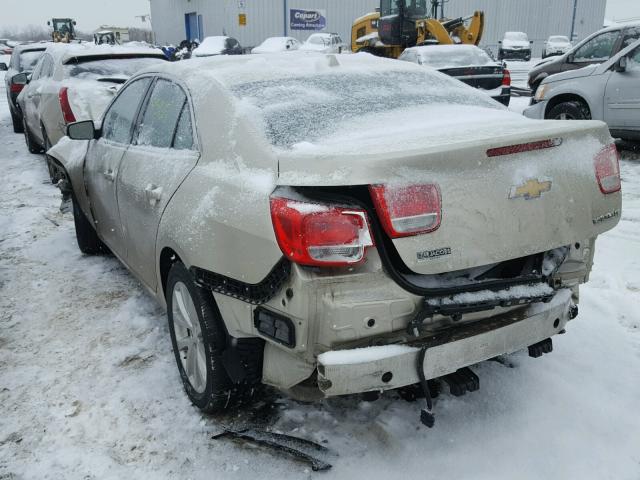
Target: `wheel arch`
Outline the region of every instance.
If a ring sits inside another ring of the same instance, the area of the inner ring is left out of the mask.
[[[544,116],[547,120],[548,113],[556,106],[562,103],[569,102],[578,102],[584,105],[587,109],[589,113],[591,119],[593,110],[591,106],[584,96],[576,93],[563,93],[555,96],[550,99],[547,103]]]

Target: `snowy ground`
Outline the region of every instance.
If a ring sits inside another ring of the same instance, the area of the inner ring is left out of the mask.
[[[640,156],[628,153],[622,163],[624,208],[619,227],[599,239],[592,280],[581,292],[580,317],[569,325],[567,334],[554,338],[554,353],[535,360],[522,353],[507,357],[504,363],[487,362],[474,368],[481,378],[480,391],[458,398],[445,394],[436,399],[436,428],[428,430],[418,425],[419,403],[407,403],[391,393],[370,404],[355,396],[306,406],[274,395],[274,407],[215,419],[199,413],[184,396],[171,350],[165,317],[132,276],[113,257],[85,257],[76,248],[72,217],[58,213],[59,193],[48,181],[42,156],[27,154],[22,137],[12,133],[4,93],[0,91],[0,164],[4,170],[0,189],[0,479],[243,478],[398,478],[551,479],[640,479],[640,314]],[[226,425],[256,424],[326,443],[336,454],[331,472],[313,474],[304,466],[246,446],[210,439]]]
[[[517,87],[528,88],[528,72],[543,59],[539,58],[533,58],[529,61],[509,60],[506,61],[508,70],[510,71],[512,80],[512,85]]]

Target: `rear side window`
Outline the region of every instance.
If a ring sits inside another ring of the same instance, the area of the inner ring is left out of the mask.
[[[32,71],[39,59],[43,54],[42,50],[38,51],[24,51],[19,54],[19,60],[16,61],[17,65],[14,67],[21,72],[26,71]]]
[[[190,111],[188,102],[185,102],[177,126],[173,143],[173,148],[181,150],[193,150],[193,135]]]
[[[640,39],[640,27],[633,27],[625,30],[624,38],[620,50],[624,49],[639,39]]]
[[[130,142],[133,128],[133,123],[140,103],[151,81],[150,77],[135,81],[124,88],[109,109],[104,118],[102,126],[103,137],[112,141],[125,144]]]
[[[139,127],[137,142],[138,145],[147,145],[162,148],[171,148],[178,121],[186,101],[186,96],[184,92],[178,85],[163,79],[159,79],[156,83],[151,94]]]
[[[601,62],[610,58],[614,46],[619,36],[620,31],[610,31],[597,36],[592,39],[576,50],[574,58],[575,62]]]

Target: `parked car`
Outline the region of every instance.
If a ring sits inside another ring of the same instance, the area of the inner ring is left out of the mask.
[[[149,48],[133,48],[118,46],[83,44],[53,44],[47,48],[38,61],[31,75],[21,73],[13,77],[13,84],[25,86],[16,100],[23,115],[23,126],[26,143],[30,152],[35,153],[47,150],[64,136],[66,125],[77,120],[98,119],[120,86],[135,72],[154,63],[166,62],[166,58],[161,50]]]
[[[511,78],[510,73],[503,64],[492,59],[484,50],[472,45],[433,45],[427,46],[412,47],[405,50],[398,59],[431,67],[436,69],[479,90],[506,106],[509,106],[511,91]]]
[[[550,56],[561,55],[568,52],[572,47],[571,43],[568,37],[564,36],[559,36],[550,36],[545,43],[545,45],[542,54],[542,59],[546,58]]]
[[[259,45],[252,49],[251,53],[255,54],[272,53],[291,51],[294,51],[299,49],[301,45],[297,39],[290,37],[270,37],[265,40]]]
[[[640,38],[640,22],[625,24],[617,24],[603,29],[591,35],[575,46],[569,51],[561,56],[543,61],[530,70],[528,82],[529,86],[534,93],[540,84],[547,76],[566,71],[580,69],[590,65],[605,62],[620,51]]]
[[[47,46],[47,43],[32,43],[34,44],[19,45],[14,48],[5,77],[5,86],[14,132],[19,133],[23,133],[22,116],[21,111],[17,104],[17,97],[25,85],[13,83],[13,79],[17,74],[22,73],[30,74],[38,60],[42,55]]]
[[[215,413],[258,395],[260,384],[268,384],[305,399],[392,389],[453,373],[483,360],[529,347],[531,357],[551,351],[551,336],[564,331],[577,310],[579,284],[588,280],[597,236],[614,227],[620,218],[621,200],[617,152],[605,124],[598,122],[540,122],[524,118],[457,80],[418,65],[366,55],[336,56],[284,54],[273,54],[267,63],[256,63],[253,56],[223,56],[198,62],[159,63],[131,78],[108,107],[102,120],[71,123],[67,128],[68,137],[49,151],[65,178],[58,184],[72,201],[78,246],[86,255],[111,250],[167,310],[172,347],[186,393],[197,408]],[[477,377],[468,369],[448,378],[465,390],[475,388]]]
[[[336,33],[314,33],[309,36],[305,43],[302,43],[301,50],[325,53],[341,53],[344,48],[344,44],[340,36]]]
[[[503,40],[499,41],[499,45],[498,60],[513,59],[519,59],[529,61],[532,55],[531,46],[534,42],[529,40],[527,34],[523,32],[505,32]]]
[[[0,40],[0,55],[11,55],[14,47],[11,45],[9,45],[8,41],[4,40]]]
[[[629,140],[640,140],[640,40],[622,50],[604,63],[549,76],[543,80],[534,97],[532,106],[524,111],[525,117],[541,119],[572,120],[597,119],[607,123],[613,136]]]
[[[191,53],[193,57],[206,57],[220,55],[238,55],[243,53],[243,50],[239,42],[235,38],[223,36],[213,36],[209,37],[206,37],[197,48],[193,49]]]

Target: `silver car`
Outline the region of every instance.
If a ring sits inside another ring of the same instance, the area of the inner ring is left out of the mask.
[[[51,44],[40,57],[31,74],[22,73],[12,78],[12,84],[24,87],[16,99],[22,114],[25,140],[30,152],[35,153],[47,150],[65,135],[66,125],[79,120],[98,119],[119,88],[133,73],[154,63],[166,61],[166,57],[159,49],[87,44]]]
[[[620,218],[621,200],[617,153],[605,125],[600,122],[535,122],[509,111],[481,93],[449,77],[414,64],[364,55],[272,54],[267,62],[254,56],[216,57],[150,68],[130,79],[107,109],[101,121],[69,124],[67,137],[49,151],[66,176],[60,187],[72,199],[78,245],[86,255],[112,251],[167,310],[174,355],[188,397],[202,410],[215,413],[259,394],[261,384],[269,384],[302,399],[387,390],[444,377],[456,394],[476,389],[479,381],[468,365],[525,348],[534,357],[551,352],[551,337],[567,328],[567,322],[576,316],[579,285],[588,280],[597,236],[614,227]],[[429,406],[422,414],[423,424],[433,424]]]
[[[595,119],[605,121],[608,125],[613,136],[631,140],[640,140],[640,41],[636,41],[604,63],[558,74],[547,77],[541,84],[532,100],[532,105],[523,112],[526,117],[538,119],[574,120]]]

